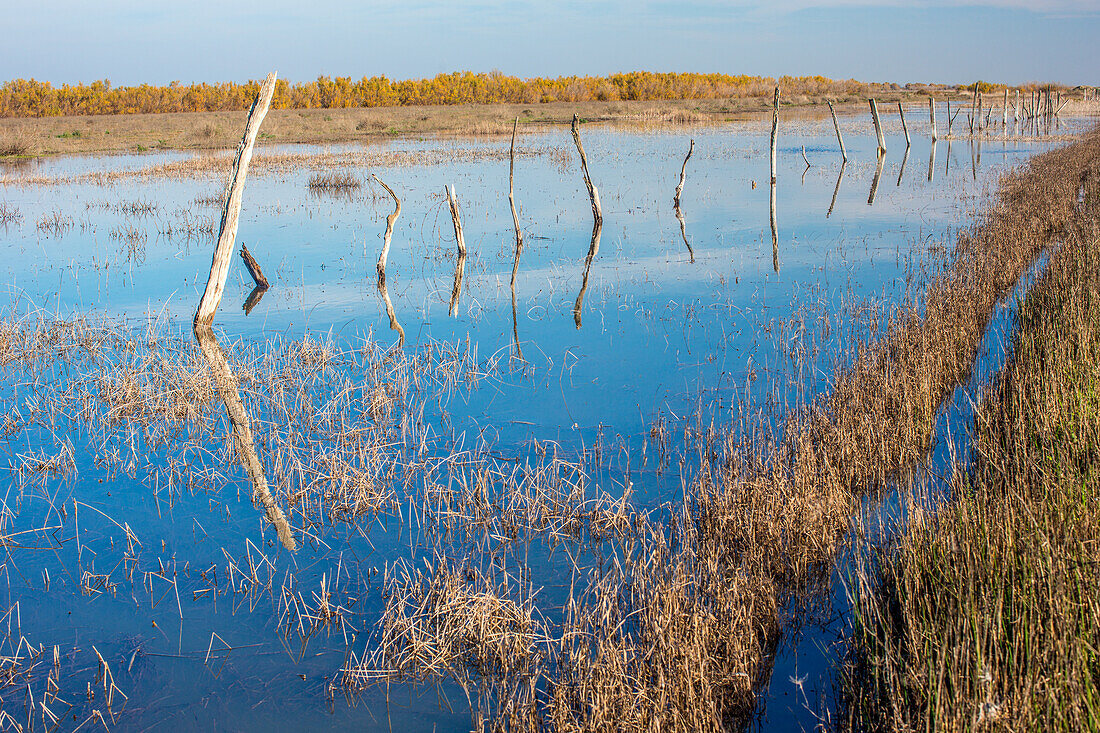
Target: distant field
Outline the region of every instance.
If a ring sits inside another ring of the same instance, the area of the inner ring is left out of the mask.
[[[575,113],[587,120],[659,125],[716,122],[738,119],[770,109],[771,99],[762,97],[645,101],[594,101],[521,104],[472,104],[336,109],[274,109],[266,116],[259,143],[340,143],[409,135],[444,134],[489,135],[510,133],[512,121],[519,116],[521,126],[567,124]],[[74,116],[0,119],[0,150],[13,146],[24,155],[105,152],[130,152],[159,149],[222,149],[237,145],[245,120],[245,111],[218,111],[214,112]],[[910,100],[923,103],[925,95],[910,91],[885,89],[875,93],[882,101]],[[825,96],[790,94],[785,94],[784,103],[794,107],[824,106]],[[839,110],[850,105],[862,109],[867,105],[862,95],[839,96]],[[947,90],[936,90],[937,99],[967,96]]]

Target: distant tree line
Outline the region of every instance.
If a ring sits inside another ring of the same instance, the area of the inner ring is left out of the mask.
[[[574,102],[597,100],[664,100],[766,97],[778,82],[789,100],[791,94],[844,96],[895,85],[869,85],[853,80],[834,80],[819,76],[773,78],[722,74],[633,72],[599,77],[519,78],[496,72],[485,73],[455,72],[428,79],[395,81],[382,76],[366,77],[356,81],[348,77],[320,77],[313,82],[293,83],[279,79],[271,107],[282,109],[301,109],[509,103],[534,104],[558,101]],[[18,79],[0,84],[0,117],[39,117],[87,114],[119,114],[247,110],[260,87],[261,81],[187,84],[174,82],[166,86],[144,85],[114,88],[108,79],[85,84],[55,86],[48,82]]]

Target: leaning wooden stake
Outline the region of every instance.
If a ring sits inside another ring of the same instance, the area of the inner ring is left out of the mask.
[[[514,259],[510,283],[510,287],[512,303],[513,325],[513,343],[520,361],[524,359],[518,337],[518,326],[516,284],[519,262],[523,247],[523,240],[517,211],[514,201],[514,173],[515,141],[519,118],[516,116],[514,123],[510,149],[509,184],[509,202],[514,223],[515,237]]]
[[[929,97],[930,126],[931,132],[931,138],[934,144],[938,137],[935,112],[935,102],[933,97]]]
[[[241,255],[247,269],[254,280],[256,288],[269,289],[269,283],[262,271],[258,263],[243,243],[239,254]]]
[[[777,180],[777,145],[779,114],[780,88],[777,84],[774,90],[773,111],[773,115],[770,144],[770,180],[771,184],[775,184]]]
[[[250,110],[244,134],[239,146],[227,187],[217,241],[207,284],[194,318],[194,323],[208,325],[212,322],[223,292],[229,268],[239,221],[245,180],[259,128],[269,108],[275,87],[276,73],[272,72],[267,78]]]
[[[385,271],[394,228],[394,223],[399,216],[401,211],[401,201],[392,189],[374,174],[372,174],[372,178],[382,186],[394,200],[395,208],[393,212],[387,216],[386,223],[386,229],[384,235],[384,244],[376,266],[378,277],[378,282],[380,286],[384,284],[385,280]]]
[[[885,142],[877,106],[876,100],[872,98],[869,102],[875,128],[878,147],[878,152],[880,156],[886,152]]]
[[[830,100],[828,104],[834,125],[835,130],[840,148],[843,163],[847,161],[847,155],[837,117],[832,103]]]
[[[457,196],[456,196],[453,185],[449,187],[445,186],[445,191],[452,219],[456,240],[458,253],[461,258],[465,257],[467,252],[462,227],[458,206]]]
[[[581,160],[582,171],[584,179],[590,198],[595,223],[602,224],[602,209],[597,188],[593,183],[589,174],[586,156],[580,139],[578,127],[579,120],[578,116],[574,114],[571,127],[571,132]]]
[[[906,141],[906,146],[908,150],[911,144],[903,109],[902,103],[899,100],[898,105],[899,113],[903,129],[904,136]]]
[[[516,244],[516,262],[523,246],[522,234],[517,211],[514,201],[514,176],[515,142],[519,116],[515,117],[510,149],[509,182],[509,192],[508,197],[514,225]]]
[[[683,162],[679,182],[675,190],[674,199],[674,208],[678,208],[680,205],[680,200],[683,188],[685,184],[686,176],[686,166],[693,152],[694,146],[694,139],[690,140],[689,150]]]

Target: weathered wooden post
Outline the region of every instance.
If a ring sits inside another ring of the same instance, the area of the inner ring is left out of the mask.
[[[774,89],[773,108],[773,114],[770,144],[770,179],[773,186],[777,180],[777,145],[779,114],[780,88],[777,84]]]
[[[1007,129],[1008,100],[1008,91],[1007,86],[1004,91],[1003,99],[1002,118],[1002,128]]]
[[[831,101],[829,101],[828,104],[834,125],[834,128],[836,133],[842,156],[842,162],[846,162],[847,158],[846,151],[842,137],[841,132],[835,110]]]
[[[386,229],[384,235],[384,244],[376,266],[379,286],[383,286],[385,282],[385,271],[394,228],[394,224],[401,212],[401,201],[392,189],[374,174],[372,174],[372,178],[382,186],[393,199],[395,204],[395,208],[393,212],[388,215],[386,221]]]
[[[516,207],[514,201],[514,176],[515,142],[519,116],[516,116],[514,123],[510,149],[509,182],[509,192],[508,196],[511,212],[513,218],[517,252],[522,249],[522,235]]]
[[[911,146],[910,137],[907,128],[907,124],[905,118],[902,104],[899,100],[898,104],[899,114],[900,116],[907,148]]]
[[[1018,123],[1020,119],[1021,113],[1021,107],[1020,90],[1016,88],[1015,93],[1014,120],[1014,123]]]
[[[258,263],[243,243],[239,253],[254,281],[255,287],[264,289],[265,290],[269,288],[269,283],[262,271]]]
[[[195,325],[208,325],[212,322],[223,292],[233,252],[243,198],[244,184],[259,128],[269,108],[275,87],[276,72],[268,75],[250,109],[244,134],[238,147],[236,156],[227,186],[217,241],[207,284],[194,317]]]
[[[937,128],[935,112],[935,103],[934,98],[930,96],[929,99],[930,124],[931,138],[934,144],[938,137],[937,132]]]
[[[877,106],[876,100],[872,98],[869,102],[875,128],[878,146],[878,153],[880,157],[885,153],[886,149],[885,142]]]
[[[578,127],[579,117],[574,113],[571,128],[571,132],[581,160],[582,170],[584,179],[590,198],[595,223],[602,223],[602,209],[597,188],[593,183],[589,174],[586,156],[580,139]]]
[[[679,223],[683,241],[689,253],[690,262],[694,264],[694,253],[686,235],[686,225],[680,203],[682,191],[685,184],[686,176],[686,166],[693,152],[694,146],[694,140],[692,139],[689,146],[689,150],[684,160],[681,171],[679,182],[676,188],[674,196],[674,213]]]
[[[459,211],[457,197],[453,185],[449,186],[445,186],[445,192],[447,199],[454,229],[458,254],[463,259],[467,254]]]
[[[694,146],[694,139],[690,140],[689,150],[683,162],[678,184],[675,190],[674,199],[674,207],[679,207],[682,192],[686,179],[686,166],[693,152]]]

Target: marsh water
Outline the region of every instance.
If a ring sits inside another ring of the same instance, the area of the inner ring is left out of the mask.
[[[604,223],[598,237],[568,130],[543,130],[518,136],[514,192],[525,243],[517,264],[508,193],[508,139],[400,139],[368,146],[370,151],[403,156],[400,165],[359,165],[360,146],[261,148],[256,157],[316,153],[329,162],[255,167],[248,177],[238,239],[256,256],[272,286],[257,299],[250,277],[236,256],[215,325],[216,346],[235,364],[305,338],[346,355],[334,369],[356,389],[377,380],[399,354],[448,354],[448,377],[412,377],[419,402],[410,412],[418,443],[392,460],[448,468],[418,473],[421,483],[462,481],[455,456],[479,456],[521,471],[556,460],[575,469],[587,497],[627,498],[636,511],[658,511],[681,500],[706,456],[704,434],[737,429],[747,411],[780,416],[824,392],[859,338],[868,338],[905,299],[919,299],[922,274],[950,251],[956,231],[971,224],[1004,171],[1053,143],[1037,141],[932,142],[915,130],[908,150],[899,125],[888,127],[887,154],[878,166],[870,120],[842,117],[850,160],[843,166],[828,117],[783,121],[772,242],[767,125],[761,122],[660,129],[581,125],[589,166],[603,203]],[[537,531],[504,542],[491,527],[428,544],[424,524],[437,520],[406,482],[387,508],[336,521],[308,522],[288,509],[298,549],[286,550],[253,502],[250,477],[229,448],[231,424],[219,405],[220,425],[172,441],[116,416],[95,430],[76,410],[57,410],[0,438],[10,470],[4,475],[3,657],[58,646],[63,673],[49,709],[75,726],[99,709],[111,729],[301,730],[350,725],[367,729],[468,730],[471,704],[465,692],[448,679],[392,682],[349,694],[338,684],[342,667],[369,652],[384,601],[379,583],[397,561],[418,568],[442,547],[457,560],[498,553],[552,627],[566,593],[615,549],[595,541],[572,551]],[[23,217],[0,228],[9,321],[100,319],[139,341],[150,333],[191,343],[191,320],[209,270],[213,239],[200,229],[218,216],[224,173],[101,176],[190,158],[174,153],[51,159],[3,171],[0,199]],[[9,415],[42,413],[42,386],[80,380],[75,356],[40,367],[4,366],[2,399]],[[814,726],[819,708],[781,678],[804,670],[781,662],[763,713],[769,727]],[[26,723],[27,697],[46,700],[51,650],[23,684],[0,689],[4,710]],[[340,622],[310,629],[286,600],[288,586],[304,600],[327,592],[343,608]],[[278,473],[270,446],[285,427],[255,404],[244,388],[263,470]],[[369,177],[374,173],[402,198],[381,292],[375,266],[392,201]],[[457,287],[455,241],[443,186],[457,191],[468,252]],[[309,188],[310,176],[336,168],[361,179],[359,189],[333,195]],[[69,455],[65,470],[22,473],[32,460]],[[695,141],[678,213],[671,201],[691,139]],[[98,654],[119,689],[108,713]],[[304,382],[320,402],[336,400],[330,380]]]

